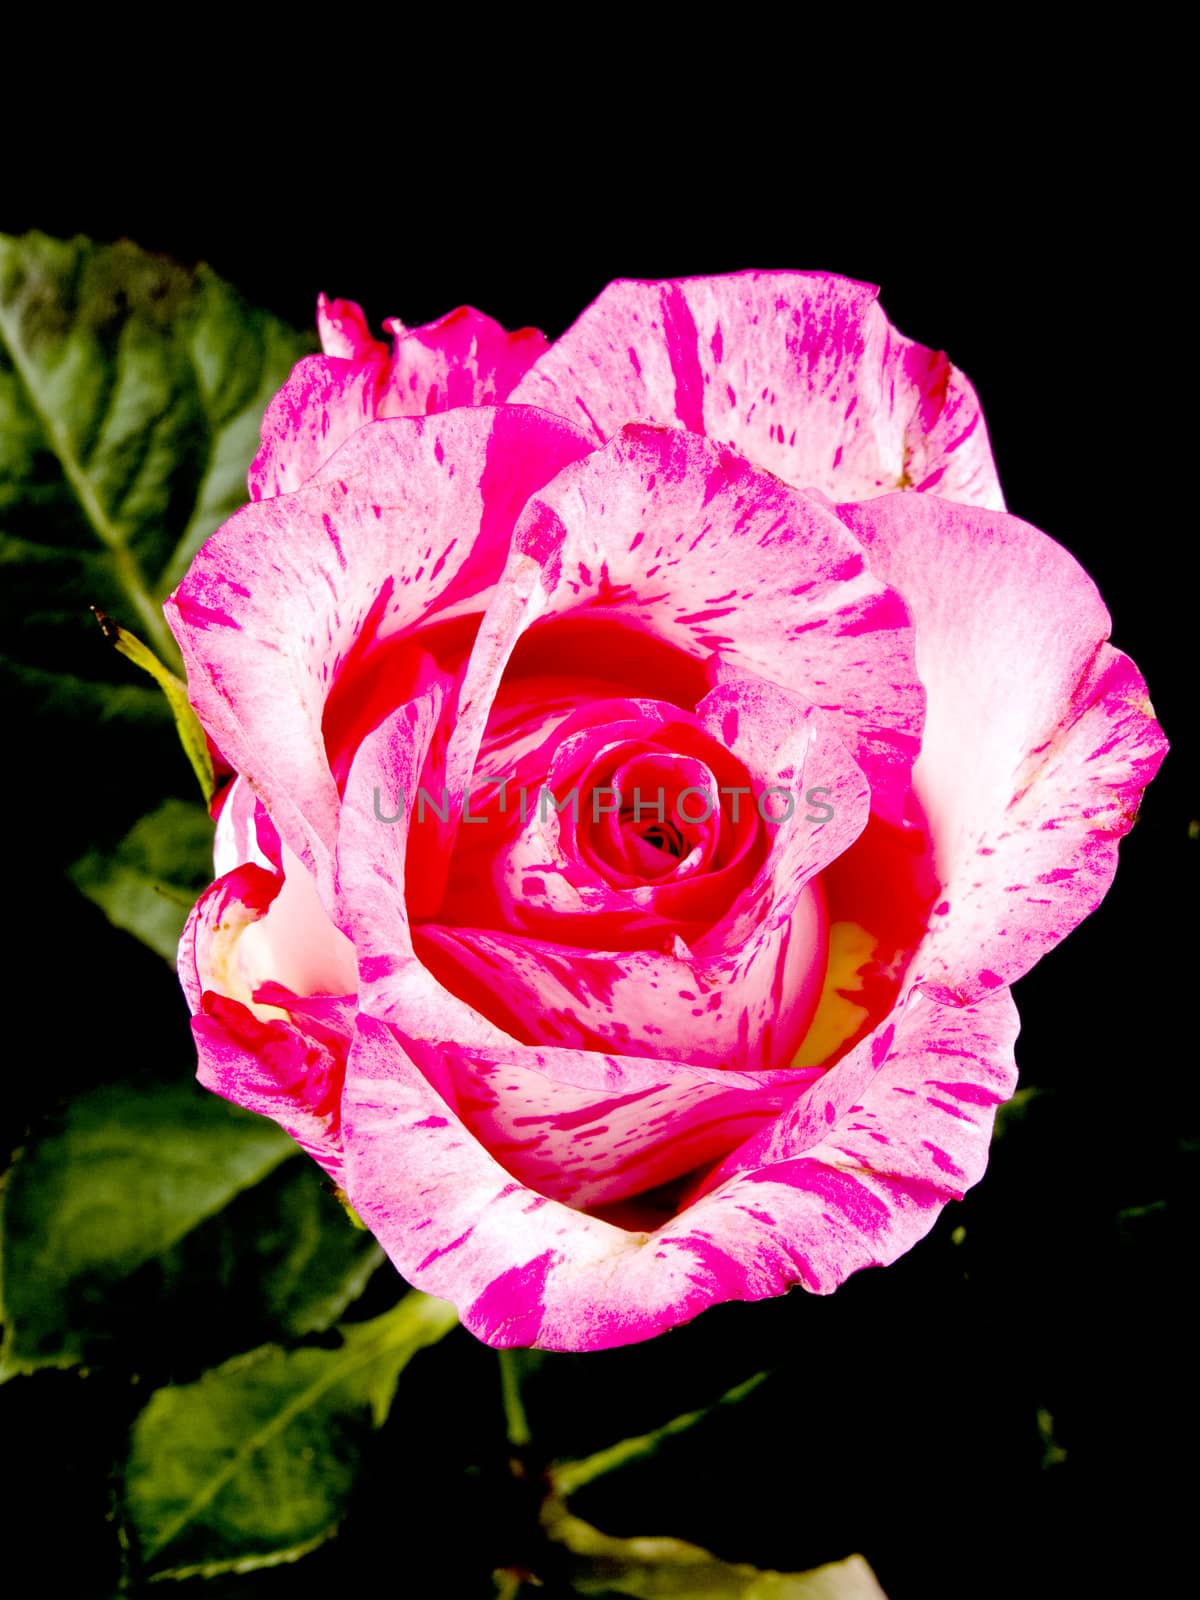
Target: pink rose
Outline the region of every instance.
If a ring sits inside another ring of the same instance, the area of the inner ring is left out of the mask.
[[[410,1283],[453,1302],[466,1326],[490,1344],[586,1350],[646,1339],[720,1301],[833,1288],[858,1267],[893,1261],[982,1175],[995,1108],[1015,1086],[1013,982],[1099,902],[1113,876],[1117,844],[1166,748],[1136,668],[1105,642],[1110,622],[1092,582],[1062,547],[1003,511],[977,400],[949,363],[894,333],[865,286],[825,275],[752,273],[661,284],[615,283],[554,346],[465,310],[383,347],[370,338],[357,306],[321,304],[326,355],[301,364],[267,413],[249,504],[210,539],[167,607],[202,722],[236,775],[218,815],[216,879],[191,916],[179,953],[205,1085],[280,1122],[330,1173]]]

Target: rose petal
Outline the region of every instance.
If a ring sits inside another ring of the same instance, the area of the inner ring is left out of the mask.
[[[775,1114],[803,1088],[807,1075],[785,1071],[752,1074],[714,1071],[688,1064],[552,1048],[505,1047],[467,1048],[453,1042],[432,1044],[396,1031],[408,1054],[494,1158],[523,1183],[576,1208],[622,1199],[660,1185],[724,1154]]]
[[[794,1137],[767,1165],[735,1173],[655,1232],[624,1230],[548,1199],[514,1180],[473,1136],[382,1024],[361,1016],[347,1072],[343,1107],[350,1200],[411,1284],[454,1302],[467,1329],[489,1344],[583,1351],[637,1342],[686,1321],[714,1303],[776,1296],[796,1283],[826,1293],[862,1266],[889,1263],[926,1233],[948,1197],[975,1183],[982,1172],[995,1105],[1012,1088],[1015,1012],[1007,990],[973,1007],[950,1011],[916,995],[897,1017],[895,1037],[858,1047],[878,1057],[860,1100],[864,1130],[826,1123],[794,1129]],[[896,1152],[866,1136],[875,1112],[882,1130],[901,1104],[906,1107]],[[841,1148],[859,1131],[864,1145]]]
[[[219,878],[236,867],[252,862],[268,870],[279,870],[281,843],[260,801],[243,779],[235,778],[224,791],[216,818],[213,848],[215,876]]]
[[[994,1110],[1016,1089],[1016,1069],[1012,1048],[1020,1023],[1010,990],[1004,989],[966,1007],[944,1006],[912,990],[885,1023],[802,1091],[775,1121],[752,1136],[701,1181],[696,1196],[715,1191],[730,1178],[814,1154],[833,1165],[936,1188],[944,1198],[960,1198],[984,1171]]]
[[[511,1037],[441,986],[414,953],[405,891],[410,822],[433,736],[445,714],[446,684],[434,684],[399,710],[362,743],[349,774],[342,812],[337,855],[337,895],[339,923],[351,937],[358,956],[361,1007],[384,1019],[396,1021],[418,1037],[455,1039],[464,1044],[511,1044]],[[391,796],[382,815],[391,816],[394,797],[409,797],[393,821],[379,821],[375,796]]]
[[[211,988],[247,1001],[252,999],[253,981],[241,972],[236,951],[243,933],[266,915],[283,886],[283,875],[252,862],[239,865],[210,885],[191,909],[181,936],[177,964],[178,975],[192,1013],[199,1011],[204,991]]]
[[[730,444],[795,487],[818,489],[840,500],[859,499],[910,486],[950,499],[999,508],[1003,503],[979,403],[971,384],[945,358],[899,335],[876,302],[876,287],[826,273],[752,272],[656,282],[613,282],[521,380],[511,399],[556,410],[604,442],[631,420],[681,427]]]
[[[344,299],[329,300],[323,292],[318,297],[316,318],[319,339],[325,356],[349,361],[368,362],[381,362],[387,359],[387,345],[373,338],[361,307],[355,302]]]
[[[960,1004],[1021,976],[1099,903],[1115,874],[1118,841],[1133,823],[1141,793],[1167,750],[1141,677],[1129,659],[1105,644],[1111,622],[1091,579],[1063,547],[1016,517],[947,505],[930,497],[894,496],[840,512],[868,548],[872,567],[904,593],[917,624],[917,662],[930,707],[913,787],[927,815],[942,890],[912,974],[933,997]]]
[[[466,306],[411,332],[394,319],[385,325],[394,336],[394,350],[371,336],[360,307],[349,301],[328,302],[322,294],[318,303],[318,323],[325,354],[302,359],[269,405],[262,424],[262,443],[248,473],[251,499],[262,500],[300,487],[365,423],[380,418],[431,414],[460,406],[494,405],[504,401],[533,360],[547,348],[540,332],[527,328],[510,334],[489,317]]]
[[[202,1085],[243,1108],[272,1118],[340,1185],[343,1180],[343,1149],[341,1125],[341,1097],[346,1047],[328,1036],[320,1037],[286,1019],[259,1020],[245,1005],[216,994],[205,994],[202,1012],[191,1019],[198,1056],[197,1078]]]
[[[341,1172],[340,1095],[347,1044],[353,1026],[354,998],[335,986],[345,979],[347,941],[324,919],[307,876],[293,860],[298,876],[289,883],[279,874],[250,863],[233,869],[208,889],[190,914],[180,943],[178,972],[191,1009],[200,1083],[235,1103],[273,1118],[338,1180]],[[306,1000],[277,980],[288,971],[318,985],[325,980],[332,986],[319,1001]],[[289,937],[307,915],[309,922],[308,940],[293,942]],[[353,952],[349,952],[348,982],[354,987]],[[262,973],[272,978],[264,989]]]
[[[394,318],[384,325],[396,336],[395,352],[387,380],[381,415],[422,414],[464,406],[494,405],[505,401],[531,364],[549,347],[540,331],[528,327],[509,333],[491,318],[470,307],[461,307],[415,330],[407,330]]]
[[[424,925],[414,932],[414,948],[439,981],[518,1038],[537,1043],[604,1050],[744,1071],[787,1066],[815,1012],[824,971],[826,920],[820,891],[809,885],[797,893],[788,909],[759,924],[739,952],[717,954],[704,960],[652,951],[592,951],[494,930]]]
[[[205,544],[165,609],[188,667],[189,693],[203,724],[227,760],[262,799],[282,837],[315,875],[327,905],[339,800],[321,729],[326,700],[348,658],[412,628],[455,598],[488,590],[503,568],[513,523],[530,492],[587,448],[583,440],[559,420],[527,408],[477,409],[376,423],[357,432],[313,483],[283,498],[248,505]]]

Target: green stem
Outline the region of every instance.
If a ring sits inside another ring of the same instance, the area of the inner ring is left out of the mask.
[[[758,1373],[727,1391],[710,1406],[677,1416],[661,1426],[643,1435],[625,1439],[614,1445],[581,1459],[557,1463],[550,1469],[549,1476],[555,1493],[564,1499],[589,1482],[634,1461],[653,1456],[666,1440],[689,1430],[710,1415],[720,1406],[738,1403],[769,1377],[766,1371]]]
[[[527,1448],[533,1440],[521,1395],[516,1355],[512,1350],[502,1349],[498,1351],[502,1400],[508,1441],[515,1451]]]

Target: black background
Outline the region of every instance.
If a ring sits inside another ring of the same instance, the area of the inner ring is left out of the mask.
[[[131,239],[189,262],[203,258],[255,301],[305,326],[320,288],[415,325],[466,301],[514,326],[559,333],[607,281],[769,267],[827,268],[882,285],[882,305],[902,332],[948,352],[979,390],[1009,507],[1068,546],[1096,580],[1114,618],[1113,640],[1137,660],[1174,749],[1124,847],[1117,883],[1099,911],[1018,985],[1022,1082],[1044,1091],[1007,1125],[982,1184],[899,1264],[855,1277],[834,1296],[725,1307],[653,1345],[586,1358],[551,1357],[529,1383],[533,1430],[548,1452],[577,1453],[646,1427],[775,1362],[780,1374],[738,1412],[579,1499],[578,1509],[614,1533],[677,1533],[734,1558],[790,1569],[861,1549],[893,1600],[1079,1593],[1098,1578],[1150,1594],[1187,1542],[1188,1467],[1195,1439],[1191,1284],[1195,1247],[1194,851],[1190,838],[1194,494],[1182,395],[1190,388],[1189,282],[1169,207],[1129,177],[1114,191],[1109,147],[1083,160],[1074,141],[950,173],[878,156],[850,173],[734,154],[717,167],[687,160],[661,139],[639,153],[607,149],[558,165],[524,147],[465,164],[427,142],[364,175],[356,158],[277,181],[283,156],[174,167],[170,181],[47,186],[0,209],[0,228]],[[377,1446],[343,1537],[297,1568],[221,1584],[221,1593],[289,1597],[397,1572],[396,1594],[487,1595],[490,1565],[512,1553],[521,1514],[499,1491],[500,1423],[490,1354],[459,1334],[430,1354]],[[124,1056],[188,1055],[184,1016],[150,956],[114,936],[36,861],[15,874],[33,962],[19,1001],[28,1039],[14,1069],[23,1116]],[[29,1517],[48,1508],[73,1537],[57,1558],[79,1592],[106,1592],[114,1545],[105,1517],[109,1411],[88,1414],[75,1378],[50,1374],[40,1386],[25,1475]],[[27,750],[7,796],[15,811],[35,769]],[[1014,659],[1013,678],[1039,664]]]

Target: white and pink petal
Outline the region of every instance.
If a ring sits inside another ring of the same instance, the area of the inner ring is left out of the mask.
[[[1129,659],[1105,643],[1111,622],[1092,581],[1069,553],[1037,529],[1011,516],[946,504],[930,496],[894,496],[840,510],[865,546],[873,569],[904,592],[917,626],[917,669],[929,695],[922,752],[913,772],[914,793],[924,812],[941,889],[908,978],[950,1004],[971,1000],[1017,979],[1097,906],[1115,875],[1118,841],[1133,823],[1141,797],[1167,750],[1143,680]]]
[[[429,324],[410,330],[394,319],[384,324],[395,337],[394,355],[381,398],[380,415],[422,415],[462,406],[496,405],[506,401],[527,370],[547,349],[547,342],[539,330],[527,327],[510,333],[494,320],[471,307],[461,307]]]
[[[931,491],[949,499],[999,508],[1003,503],[979,402],[970,382],[941,355],[906,338],[891,327],[877,301],[877,288],[829,273],[750,272],[656,282],[613,282],[532,368],[513,392],[513,400],[554,409],[604,442],[632,420],[679,427],[731,445],[795,487],[822,491],[839,500],[866,498],[901,488]]]
[[[396,1030],[397,1040],[470,1131],[499,1163],[528,1187],[580,1210],[645,1192],[719,1158],[769,1120],[801,1090],[805,1076],[788,1071],[749,1073],[715,1071],[684,1062],[627,1057],[594,1051],[516,1046],[465,1047],[454,1041],[432,1043]]]
[[[1014,1015],[1008,995],[992,997],[975,1009],[971,1033],[962,1030],[963,1015],[918,997],[902,1014],[862,1087],[862,1114],[846,1106],[844,1127],[822,1115],[815,1126],[795,1125],[792,1140],[768,1153],[764,1165],[741,1167],[735,1153],[725,1179],[656,1230],[625,1229],[564,1205],[515,1180],[481,1144],[384,1025],[361,1016],[348,1069],[344,1105],[347,1185],[351,1201],[408,1281],[455,1304],[465,1325],[486,1343],[578,1351],[606,1348],[650,1338],[725,1300],[754,1300],[779,1294],[795,1284],[828,1293],[855,1270],[892,1261],[927,1232],[947,1199],[974,1183],[983,1169],[994,1106],[1011,1088]],[[880,1133],[895,1119],[896,1145],[864,1163],[854,1137],[875,1124],[865,1113],[876,1112]],[[906,1102],[905,1091],[922,1109],[892,1112],[886,1100]]]
[[[232,869],[207,890],[191,913],[180,944],[178,971],[191,1010],[200,1083],[237,1104],[273,1118],[336,1179],[341,1171],[340,1106],[342,1078],[354,1012],[354,962],[344,937],[325,919],[303,870],[291,859],[289,880],[252,862]],[[282,978],[312,985],[297,993]],[[291,937],[308,921],[303,938]]]
[[[461,406],[495,405],[504,401],[529,366],[547,347],[543,335],[529,327],[510,334],[491,318],[466,306],[412,331],[394,318],[384,324],[393,339],[392,348],[372,336],[360,306],[348,300],[329,301],[321,294],[316,317],[324,354],[302,359],[269,405],[262,424],[261,444],[249,471],[250,498],[259,500],[295,490],[304,483],[363,425],[380,418],[426,415]]]
[[[504,567],[513,523],[529,494],[588,446],[559,420],[524,408],[480,409],[376,423],[357,432],[315,480],[286,498],[251,503],[228,521],[204,546],[165,609],[187,665],[192,703],[217,747],[260,797],[282,839],[315,875],[326,905],[332,904],[331,872],[340,798],[326,748],[322,715],[346,662],[415,628],[456,599],[487,592]]]
[[[240,1106],[276,1121],[339,1185],[343,1180],[343,1148],[341,1122],[341,1100],[348,1040],[326,1026],[307,1027],[288,1015],[264,1019],[239,1002],[212,992],[204,994],[200,1011],[191,1018],[198,1059],[197,1078],[204,1087]]]
[[[694,658],[719,657],[726,670],[759,676],[826,711],[871,784],[872,808],[887,816],[900,816],[920,738],[925,699],[916,669],[911,619],[902,596],[870,570],[861,545],[820,500],[791,489],[735,452],[692,434],[636,425],[622,429],[606,447],[566,468],[531,501],[514,533],[514,547],[541,562],[547,595],[538,625],[596,616],[624,622]]]

